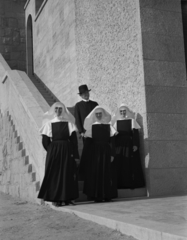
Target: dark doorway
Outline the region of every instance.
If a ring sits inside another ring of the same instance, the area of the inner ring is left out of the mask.
[[[27,43],[26,55],[27,65],[27,72],[28,76],[32,76],[34,71],[33,66],[33,33],[32,22],[32,18],[30,14],[27,21],[27,33],[26,35],[27,39],[26,43]]]

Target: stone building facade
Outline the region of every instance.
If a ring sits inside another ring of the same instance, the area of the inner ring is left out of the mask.
[[[26,66],[28,75],[32,76],[33,72],[51,90],[54,95],[68,107],[73,107],[79,99],[77,87],[81,84],[87,84],[91,90],[91,98],[108,109],[112,114],[120,103],[124,103],[137,114],[137,120],[141,126],[141,147],[142,163],[146,179],[147,196],[159,196],[187,194],[187,186],[187,100],[186,64],[185,57],[186,1],[176,0],[28,0],[24,6],[25,14],[26,56]]]
[[[0,40],[1,38],[0,45],[0,51],[1,53],[12,69],[18,69],[24,71],[26,71],[26,46],[25,29],[24,6],[26,2],[26,0],[1,0],[0,3]]]

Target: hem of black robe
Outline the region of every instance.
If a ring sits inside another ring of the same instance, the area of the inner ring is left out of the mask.
[[[51,197],[49,198],[50,197],[45,197],[43,194],[43,196],[39,194],[37,198],[42,199],[45,201],[51,202],[55,202],[62,201],[62,202],[71,200],[75,200],[79,198],[79,194],[73,196],[69,196],[66,198],[57,198],[59,199]]]

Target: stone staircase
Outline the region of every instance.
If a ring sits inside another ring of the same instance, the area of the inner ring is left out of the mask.
[[[55,102],[59,101],[57,97],[56,97],[40,79],[41,78],[37,77],[34,73],[33,75],[30,75],[29,77],[33,83],[39,91],[43,97],[49,105],[50,106],[54,104]]]
[[[26,152],[23,142],[16,129],[16,127],[10,114],[8,112],[4,117],[1,114],[0,117],[1,124],[3,121],[3,127],[0,132],[3,140],[0,145],[2,152],[2,163],[0,175],[0,191],[23,199],[28,201],[41,202],[41,201],[37,199],[37,195],[40,187],[39,177],[34,166],[30,161],[29,157]]]

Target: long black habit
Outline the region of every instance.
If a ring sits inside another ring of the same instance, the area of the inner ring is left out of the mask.
[[[111,143],[112,143],[110,135],[110,124],[96,124],[92,126],[92,138],[89,139],[90,143],[88,147],[85,162],[85,175],[84,187],[83,191],[89,198],[97,200],[109,200],[117,197],[117,188],[113,184],[111,172],[111,157],[114,153]]]
[[[117,185],[118,189],[132,189],[144,187],[145,185],[144,177],[142,168],[141,163],[139,149],[139,132],[138,129],[132,129],[132,119],[127,119],[129,120],[121,120],[117,121],[117,129],[118,133],[115,140],[116,146],[116,154],[114,162],[114,167],[118,168],[117,169]],[[133,149],[133,146],[137,146],[138,148],[134,153]]]
[[[76,133],[77,132],[73,131],[70,137],[68,126],[68,122],[57,122],[51,123],[52,131],[52,142],[49,137],[45,135],[41,135],[43,136],[42,142],[44,147],[47,152],[45,170],[45,174],[38,197],[47,201],[55,202],[73,200],[78,198],[78,183],[77,178],[75,158],[79,158]]]

